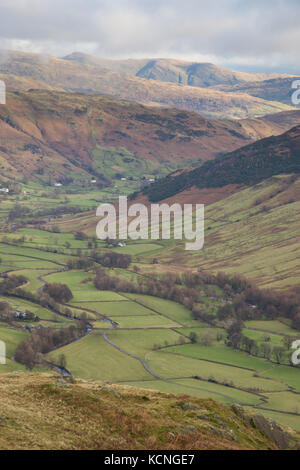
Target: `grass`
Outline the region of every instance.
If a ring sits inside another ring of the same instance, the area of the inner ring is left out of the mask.
[[[10,259],[14,261],[14,258],[19,256],[24,257],[32,258],[31,261],[35,261],[36,258],[38,262],[44,261],[42,262],[58,263],[58,265],[63,265],[67,263],[68,257],[61,254],[54,253],[26,247],[8,245],[0,242],[0,255],[2,258],[4,254],[4,259],[10,255]]]
[[[264,405],[264,407],[277,410],[298,414],[300,420],[300,406],[299,395],[291,392],[286,391],[286,392],[267,394],[266,395],[268,399],[268,403]]]
[[[0,295],[0,301],[3,302],[8,302],[14,309],[23,311],[28,310],[36,315],[42,320],[52,320],[55,318],[56,321],[64,321],[64,319],[63,318],[44,308],[38,305],[23,299],[19,298],[15,298],[1,297]]]
[[[134,256],[139,256],[143,254],[147,254],[147,255],[154,252],[159,252],[162,248],[161,246],[157,244],[145,243],[143,244],[131,244],[124,247],[117,248],[112,250],[112,251],[123,254],[128,254]]]
[[[163,328],[167,329],[176,327],[178,325],[158,315],[137,315],[127,316],[123,316],[110,316],[113,320],[113,321],[118,323],[119,328],[126,328],[131,329],[138,328],[142,329],[149,328]],[[140,332],[140,336],[144,337],[144,332]]]
[[[135,382],[131,384],[137,387],[153,390],[157,389],[164,392],[178,394],[189,393],[199,398],[216,400],[220,402],[229,404],[238,403],[255,405],[259,403],[259,397],[246,392],[242,392],[235,390],[228,392],[228,388],[224,386],[214,384],[199,380],[187,379],[176,379],[174,382],[150,381],[141,382],[137,383]]]
[[[18,344],[23,340],[24,340],[28,337],[28,333],[24,331],[17,330],[12,328],[13,327],[2,327],[4,326],[0,327],[0,340],[4,342],[6,345],[6,352],[7,358],[9,358],[14,355],[16,349]]]
[[[130,353],[140,357],[144,357],[146,353],[147,353],[153,349],[155,345],[159,345],[163,346],[166,340],[169,344],[174,344],[179,343],[180,335],[172,330],[156,329],[157,330],[133,331],[110,331],[107,335],[114,343],[130,352]]]
[[[65,272],[52,274],[47,277],[47,282],[52,283],[60,283],[67,284],[72,291],[73,295],[72,303],[80,304],[77,306],[81,306],[83,302],[118,300],[121,298],[119,294],[112,292],[105,291],[100,291],[95,288],[93,284],[92,280],[94,276],[88,273],[83,272],[79,271],[67,271]]]
[[[52,272],[46,269],[39,270],[39,269],[22,269],[20,270],[14,271],[9,274],[12,275],[21,275],[27,278],[29,282],[29,283],[25,288],[33,293],[37,292],[39,288],[43,287],[44,283],[40,280],[37,278],[45,276],[50,273]]]
[[[300,189],[300,179],[297,180],[286,189],[283,188],[284,182],[290,177],[278,175],[255,186],[245,189],[220,201],[206,207],[205,240],[204,249],[198,252],[186,252],[181,242],[174,244],[170,243],[168,248],[158,254],[159,262],[176,265],[178,270],[182,267],[199,268],[213,272],[224,271],[229,274],[240,273],[258,282],[261,287],[273,287],[279,289],[286,289],[298,285],[300,275],[298,259],[300,255],[299,248],[300,203],[299,199]],[[269,197],[280,190],[275,197]],[[255,204],[259,200],[263,200],[261,204]],[[268,208],[264,212],[263,205]]]
[[[274,378],[281,381],[291,387],[296,392],[300,393],[300,372],[298,367],[290,367],[282,365],[276,366],[259,374],[263,377]]]
[[[95,305],[93,302],[93,307],[97,307],[97,311],[102,314],[113,318],[116,316],[120,317],[121,316],[147,316],[153,314],[153,312],[143,306],[129,300],[127,301],[118,301],[98,302],[100,303]],[[89,309],[91,306],[89,303]]]
[[[2,271],[10,271],[18,268],[23,269],[42,269],[40,268],[52,270],[58,269],[58,265],[50,261],[46,261],[43,259],[36,260],[36,259],[25,257],[19,254],[6,254],[4,250],[3,252],[0,252],[0,256],[2,260],[3,265],[5,265],[5,269]]]
[[[198,377],[202,379],[208,380],[212,379],[221,384],[226,384],[229,386],[227,394],[230,395],[230,387],[234,387],[258,392],[273,391],[279,391],[287,389],[287,385],[281,382],[276,377],[269,379],[264,376],[259,376],[252,371],[236,367],[194,359],[190,357],[180,356],[176,356],[163,350],[151,353],[147,355],[147,360],[152,370],[167,379]]]
[[[288,327],[288,326],[281,322],[277,320],[273,320],[271,321],[247,321],[246,320],[245,325],[247,328],[251,328],[267,332],[276,333],[282,335],[296,336],[300,334],[295,330],[293,329]]]
[[[67,361],[67,367],[75,377],[80,377],[86,379],[100,380],[114,382],[125,380],[129,380],[133,377],[139,380],[149,377],[147,373],[141,364],[137,361],[120,352],[104,341],[102,336],[92,333],[83,339],[60,349],[50,354],[50,357],[56,362],[60,354],[65,354]]]
[[[7,358],[6,360],[6,364],[4,365],[0,365],[0,375],[9,373],[14,372],[21,371],[25,371],[26,369],[24,365],[15,362],[10,359]]]
[[[145,306],[174,320],[179,322],[181,324],[188,325],[192,321],[192,317],[190,312],[188,309],[181,305],[172,301],[146,295],[132,294],[126,294],[127,297],[133,299]]]
[[[248,425],[245,419],[237,416],[230,407],[221,405],[210,399],[188,398],[199,409],[189,414],[180,408],[184,398],[155,391],[142,390],[128,386],[104,386],[102,382],[89,383],[84,381],[79,381],[75,384],[71,384],[50,374],[21,374],[8,374],[0,377],[0,415],[6,425],[1,427],[0,442],[0,449],[40,449],[79,450],[84,449],[95,450],[106,449],[110,451],[115,449],[124,450],[183,450],[187,451],[217,449],[273,449],[277,448],[260,431]],[[217,416],[225,429],[231,429],[235,436],[234,442],[225,432],[220,432]],[[184,426],[192,426],[193,432],[182,432]]]
[[[217,346],[207,347],[196,344],[188,344],[188,345],[172,347],[167,350],[171,353],[179,354],[198,359],[203,359],[216,362],[250,369],[254,371],[258,371],[266,369],[268,366],[268,362],[262,359],[251,356],[243,352],[237,351],[227,347],[221,344]]]

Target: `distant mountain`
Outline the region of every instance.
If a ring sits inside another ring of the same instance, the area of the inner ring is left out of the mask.
[[[18,92],[8,93],[6,106],[0,106],[0,160],[1,174],[11,178],[24,176],[38,178],[46,182],[51,175],[55,178],[78,178],[86,173],[111,178],[116,174],[127,176],[141,176],[149,174],[163,175],[177,168],[200,164],[204,161],[213,159],[217,156],[236,149],[261,137],[278,134],[290,128],[292,124],[300,124],[300,111],[281,113],[256,119],[238,121],[206,119],[195,113],[146,107],[139,104],[101,95],[90,95],[38,90],[24,93]]]
[[[1,51],[0,56],[0,79],[5,80],[8,90],[51,89],[88,94],[104,94],[124,99],[136,101],[146,105],[157,106],[167,108],[174,108],[196,112],[206,117],[235,119],[261,116],[292,109],[292,107],[281,103],[263,100],[243,93],[227,92],[216,90],[211,87],[197,87],[203,84],[211,83],[215,85],[219,83],[236,83],[240,74],[215,67],[210,64],[200,64],[198,73],[195,69],[189,81],[197,82],[197,86],[181,85],[174,81],[168,84],[161,76],[161,81],[135,76],[139,74],[146,74],[145,68],[147,64],[141,61],[137,64],[133,61],[126,61],[112,66],[112,61],[91,61],[63,59],[35,54]],[[141,73],[140,65],[145,73]],[[210,71],[212,66],[214,72]],[[247,74],[243,76],[253,75]]]
[[[233,85],[241,83],[256,82],[282,77],[287,79],[288,75],[278,74],[248,73],[235,71],[209,63],[201,63],[170,59],[140,59],[114,60],[100,59],[93,56],[76,52],[64,57],[64,59],[98,67],[101,69],[105,68],[118,73],[127,73],[142,78],[154,80],[204,88],[219,85]]]
[[[204,163],[202,166],[193,170],[184,171],[179,174],[169,176],[161,180],[143,191],[149,198],[153,202],[165,199],[192,188],[221,188],[230,185],[252,185],[278,174],[300,173],[300,126],[298,126],[279,136],[263,139],[252,144],[241,148],[233,152],[209,162]]]
[[[96,58],[87,54],[77,53],[73,53],[65,57],[64,59],[98,67],[101,69],[108,69],[115,72],[128,74],[145,79],[178,84],[188,86],[204,88],[208,88],[212,87],[219,91],[230,93],[243,93],[269,101],[278,101],[291,106],[291,96],[293,92],[291,85],[297,77],[286,74],[248,73],[235,71],[209,63],[204,63],[190,62],[171,59],[161,59],[119,60],[109,60]]]

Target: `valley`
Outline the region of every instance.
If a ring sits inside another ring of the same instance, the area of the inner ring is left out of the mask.
[[[7,103],[0,107],[0,340],[6,345],[5,364],[0,364],[0,447],[111,449],[275,449],[296,448],[300,438],[300,367],[291,360],[300,331],[300,232],[300,111],[289,102],[292,75],[239,72],[212,64],[166,59],[107,60],[76,52],[60,58],[34,53],[0,51],[0,78],[7,84]],[[97,240],[97,207],[109,203],[116,205],[120,196],[128,196],[131,204],[205,204],[204,249],[196,251],[185,251],[185,239]]]
[[[230,295],[211,281],[196,288],[201,300],[201,308],[209,317],[196,318],[189,307],[160,297],[117,290],[97,290],[94,285],[94,279],[99,266],[93,259],[93,252],[108,253],[113,252],[132,257],[129,268],[103,268],[108,276],[115,276],[122,281],[136,282],[158,276],[163,280],[189,273],[216,273],[223,271],[231,275],[241,273],[258,282],[260,286],[286,290],[297,286],[299,277],[296,251],[299,245],[297,234],[298,221],[295,217],[298,200],[286,206],[281,202],[298,193],[298,179],[291,182],[289,176],[281,176],[241,191],[207,207],[206,222],[206,245],[204,251],[196,254],[185,252],[180,244],[161,240],[154,242],[128,242],[126,247],[107,248],[105,242],[95,241],[94,233],[96,221],[86,209],[96,209],[94,198],[98,190],[84,195],[70,196],[59,189],[53,202],[54,207],[67,198],[73,198],[64,207],[64,213],[35,228],[30,222],[35,210],[51,206],[51,197],[40,196],[36,186],[24,196],[11,196],[1,203],[2,217],[9,213],[16,203],[20,206],[30,203],[33,213],[11,220],[18,227],[12,230],[7,218],[2,218],[0,250],[2,276],[25,276],[26,284],[15,292],[1,295],[1,302],[8,302],[13,310],[28,311],[39,317],[35,322],[15,320],[1,323],[0,334],[8,345],[6,366],[1,367],[2,374],[25,370],[23,365],[14,361],[14,354],[20,343],[39,331],[39,327],[63,332],[71,326],[77,328],[81,317],[92,327],[87,335],[78,340],[47,354],[47,361],[58,365],[62,363],[76,379],[95,380],[134,387],[207,399],[212,398],[224,404],[239,404],[251,411],[259,412],[286,426],[300,430],[300,422],[298,405],[299,387],[298,368],[290,366],[290,343],[299,336],[287,318],[262,318],[244,321],[242,333],[257,345],[257,349],[251,353],[227,346],[227,326],[218,320],[218,310],[230,299]],[[73,297],[65,306],[56,302],[54,309],[47,304],[41,305],[39,298],[45,283],[69,286]],[[79,269],[70,265],[70,260],[91,259],[89,267]],[[259,219],[262,223],[258,226],[256,221],[261,205],[255,203],[259,198],[270,207]],[[262,356],[262,346],[267,341],[271,352],[268,358]],[[34,367],[35,372],[48,370],[44,362]],[[68,216],[68,204],[80,211]],[[289,223],[285,228],[286,208],[290,211]],[[276,359],[276,348],[282,349],[280,360]],[[86,238],[76,236],[77,230],[86,234]],[[256,231],[249,231],[249,220]],[[268,194],[278,191],[269,201]]]

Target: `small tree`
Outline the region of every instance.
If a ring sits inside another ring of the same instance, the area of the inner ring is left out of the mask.
[[[201,336],[200,340],[200,344],[207,347],[212,345],[213,341],[213,337],[210,331],[205,331]]]
[[[272,353],[270,345],[267,343],[262,343],[261,348],[262,353],[263,357],[269,360],[271,357],[271,351]]]
[[[273,348],[273,354],[278,364],[280,364],[281,360],[282,360],[285,349],[277,346]]]
[[[189,336],[190,340],[192,343],[193,344],[197,343],[198,336],[197,335],[195,332],[191,332]]]

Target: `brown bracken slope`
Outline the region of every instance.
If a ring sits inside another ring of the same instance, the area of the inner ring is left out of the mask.
[[[145,107],[139,104],[100,95],[77,94],[53,91],[33,91],[26,92],[8,92],[6,106],[0,106],[0,164],[1,174],[12,178],[24,176],[30,177],[34,175],[60,177],[68,173],[95,174],[93,151],[100,148],[124,149],[138,159],[148,159],[159,163],[172,162],[184,167],[192,161],[206,161],[250,143],[258,138],[280,133],[294,125],[300,124],[300,111],[286,112],[262,118],[238,121],[205,119],[197,114],[175,110]]]

